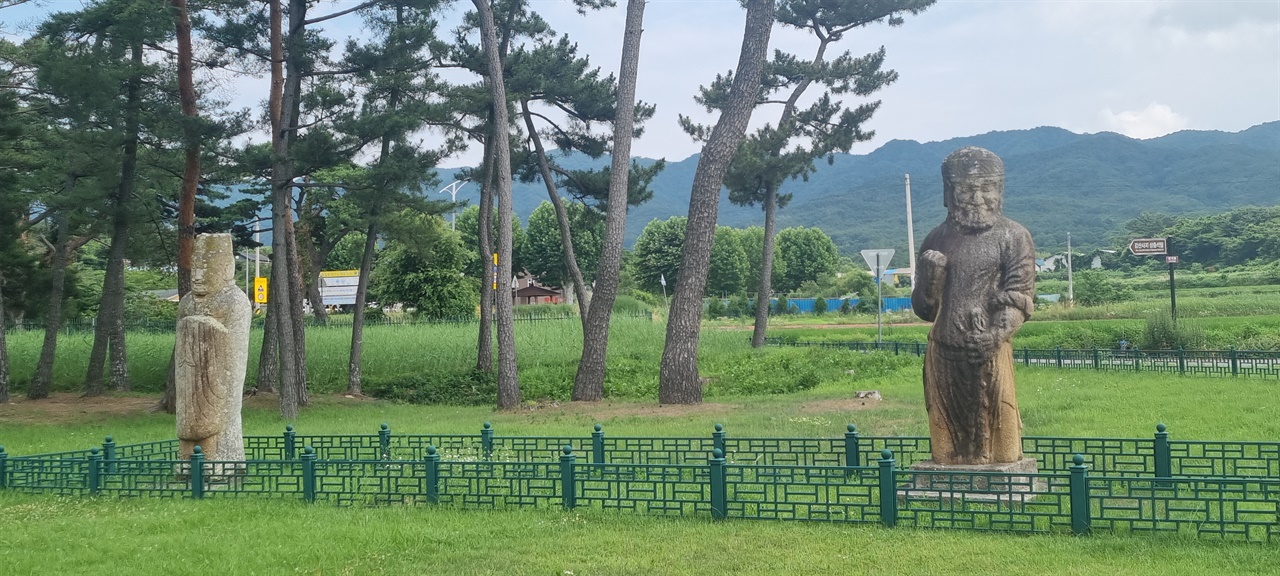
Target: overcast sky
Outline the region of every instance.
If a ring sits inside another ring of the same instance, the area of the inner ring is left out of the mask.
[[[868,126],[876,138],[853,149],[864,154],[893,139],[932,141],[993,131],[1053,126],[1084,133],[1110,131],[1145,139],[1184,129],[1238,131],[1263,122],[1280,120],[1280,0],[1091,1],[1069,0],[943,0],[898,28],[879,25],[849,33],[839,47],[859,56],[885,46],[888,66],[900,73],[899,81],[871,96],[884,102]],[[706,122],[714,120],[691,100],[699,86],[735,66],[745,14],[737,0],[650,0],[646,9],[637,97],[657,105],[657,113],[632,149],[636,156],[682,159],[700,150],[676,125],[678,113]],[[616,8],[579,17],[568,0],[532,0],[532,5],[557,31],[569,34],[596,65],[609,72],[618,68],[625,0]],[[40,11],[77,9],[80,0],[49,0],[41,8],[21,7],[0,12],[9,33]],[[776,28],[770,46],[809,58],[816,45],[801,32]],[[240,80],[232,88],[237,106],[253,106],[265,98],[265,86]],[[448,28],[471,2],[456,2],[444,18]],[[753,125],[776,120],[778,109],[759,108]],[[320,15],[352,4],[348,0],[324,3],[312,12]],[[447,166],[475,163],[477,151],[446,160]],[[345,32],[359,32],[356,23],[342,23]]]

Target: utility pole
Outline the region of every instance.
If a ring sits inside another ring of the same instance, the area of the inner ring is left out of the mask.
[[[914,243],[914,238],[910,178],[909,174],[905,174],[905,180],[906,184],[905,188],[906,204],[906,220],[909,248],[908,252],[910,269],[909,280],[910,287],[914,290],[914,280],[916,273],[915,269],[916,265],[916,247]]]
[[[260,237],[260,229],[261,219],[257,218],[255,221],[255,227],[254,238],[256,245],[254,255],[255,275],[254,273],[255,278],[261,277],[260,264],[261,260],[260,253],[261,246]]]
[[[1073,276],[1072,256],[1071,237],[1070,231],[1067,234],[1067,260],[1068,282],[1068,306],[1074,306]]]
[[[451,196],[451,202],[456,203],[456,195],[464,185],[470,181],[468,180],[456,180],[438,191],[440,193],[449,193]],[[451,213],[451,217],[450,221],[451,225],[451,230],[456,230],[456,206]]]

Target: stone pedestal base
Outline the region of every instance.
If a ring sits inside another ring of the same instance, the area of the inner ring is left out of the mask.
[[[939,464],[931,460],[916,463],[909,468],[913,471],[940,473],[914,475],[911,488],[899,490],[899,497],[952,498],[962,498],[974,501],[1013,501],[1022,502],[1033,498],[1035,494],[1047,491],[1047,484],[1044,479],[1025,475],[1038,473],[1037,461],[1032,458],[1024,458],[1016,462],[980,465]]]

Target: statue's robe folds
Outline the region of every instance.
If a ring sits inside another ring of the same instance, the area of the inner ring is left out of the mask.
[[[1016,462],[1022,458],[1021,435],[1022,425],[1015,395],[1012,347],[1010,341],[1016,328],[1007,327],[1006,315],[1012,313],[1028,320],[1034,307],[1034,244],[1026,228],[1000,215],[992,227],[981,231],[962,228],[949,219],[930,233],[921,246],[921,253],[932,249],[947,257],[945,268],[940,270],[920,260],[921,267],[913,297],[913,310],[923,319],[933,321],[924,366],[925,401],[929,419],[933,461],[939,464],[975,465]],[[1000,338],[992,354],[975,358],[971,342],[984,333]]]
[[[225,287],[204,297],[189,293],[180,300],[175,355],[176,418],[181,458],[189,458],[194,446],[200,445],[207,461],[238,461],[244,459],[241,417],[243,387],[248,357],[247,339],[252,308],[243,292],[234,287]]]

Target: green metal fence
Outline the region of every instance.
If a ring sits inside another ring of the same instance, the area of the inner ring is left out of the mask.
[[[245,437],[247,461],[208,462],[200,452],[179,460],[176,440],[117,446],[111,437],[90,450],[12,457],[0,449],[0,489],[42,494],[170,498],[276,497],[348,506],[443,505],[464,508],[587,508],[720,519],[820,521],[1017,532],[1165,532],[1257,542],[1280,542],[1280,442],[1175,441],[1162,424],[1150,439],[1025,437],[1024,451],[1039,462],[1039,473],[916,471],[910,465],[928,458],[929,438],[861,436],[853,425],[839,438],[734,438],[718,424],[709,436],[680,438],[608,437],[599,425],[582,437],[501,436],[487,422],[476,435],[396,435],[386,423],[369,435],[300,435],[289,426],[282,435]]]
[[[1127,350],[1094,348],[1090,349],[1038,349],[1021,348],[1013,350],[1015,363],[1031,366],[1110,371],[1152,371],[1169,373],[1205,375],[1216,377],[1255,377],[1280,379],[1280,351],[1212,350]],[[769,337],[766,343],[779,346],[835,348],[867,352],[878,351],[891,352],[896,355],[923,355],[928,344],[920,342],[836,342],[826,341],[804,342]]]

